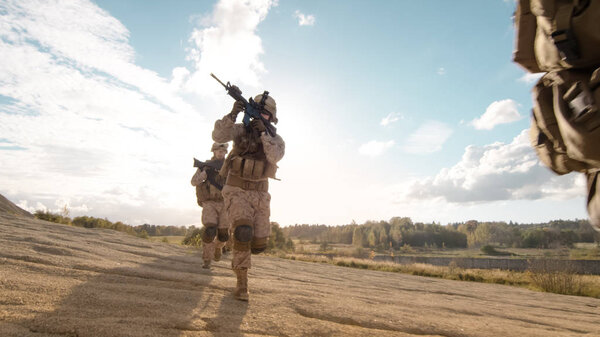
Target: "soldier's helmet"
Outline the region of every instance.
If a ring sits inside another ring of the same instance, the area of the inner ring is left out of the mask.
[[[229,143],[218,143],[214,142],[211,148],[211,152],[215,152],[216,150],[223,149],[227,152]]]
[[[275,124],[277,124],[278,120],[276,116],[277,111],[276,104],[275,100],[269,95],[268,95],[264,103],[264,109],[272,115],[271,119],[269,120]],[[261,101],[263,97],[263,93],[258,95],[254,97],[254,102],[261,102]]]

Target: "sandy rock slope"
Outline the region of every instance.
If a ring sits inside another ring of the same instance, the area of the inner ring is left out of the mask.
[[[538,336],[600,336],[600,300],[596,299],[535,292],[513,287],[419,277],[400,274],[362,270],[258,256],[250,273],[250,303],[235,301],[230,294],[236,282],[227,256],[210,270],[202,270],[199,251],[162,243],[155,243],[111,230],[77,228],[38,220],[0,211],[0,336],[232,336],[249,335],[296,336]]]

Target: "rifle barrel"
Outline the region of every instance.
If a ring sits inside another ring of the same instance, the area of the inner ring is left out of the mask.
[[[216,80],[224,87],[227,89],[227,86],[219,79],[212,73],[209,74]]]

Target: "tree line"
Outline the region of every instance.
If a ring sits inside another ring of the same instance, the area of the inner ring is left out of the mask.
[[[55,213],[45,210],[38,210],[33,214],[38,219],[85,228],[101,228],[114,230],[123,232],[141,237],[158,236],[186,236],[188,229],[183,226],[177,226],[155,225],[146,224],[135,226],[128,225],[120,221],[112,222],[105,218],[99,218],[88,216],[82,216],[71,218],[66,214]]]
[[[481,222],[473,220],[469,221],[449,224],[445,226],[435,223],[427,223],[413,222],[409,217],[394,217],[387,221],[368,221],[360,225],[354,223],[341,226],[334,226],[299,224],[283,228],[284,234],[291,238],[316,242],[338,243],[349,244],[359,247],[383,250],[388,249],[398,249],[403,246],[424,247],[453,248],[480,247],[486,245],[494,245],[508,247],[537,248],[549,248],[561,246],[571,246],[577,242],[600,242],[600,234],[594,231],[587,220],[557,220],[546,223],[528,224],[521,224],[510,222]]]
[[[87,228],[101,228],[115,230],[145,238],[152,236],[185,236],[181,244],[195,246],[202,246],[202,239],[203,227],[197,227],[193,225],[188,227],[180,226],[162,226],[146,224],[135,226],[127,225],[120,221],[112,222],[107,219],[98,218],[89,216],[80,216],[72,219],[68,216],[66,210],[63,214],[55,213],[45,210],[37,210],[33,215],[39,219],[69,225]],[[267,251],[294,251],[294,242],[285,235],[279,224],[275,222],[271,222],[271,234],[267,246]]]
[[[277,222],[271,222],[271,232],[270,237],[267,244],[267,252],[280,251],[293,252],[295,248],[294,242],[288,237],[284,233],[280,226]],[[182,241],[182,245],[187,245],[200,247],[203,243],[202,238],[204,227],[199,228],[192,225],[188,229],[188,233]]]

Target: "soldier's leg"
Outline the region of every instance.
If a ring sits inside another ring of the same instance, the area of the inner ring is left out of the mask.
[[[252,237],[254,211],[249,196],[250,191],[245,191],[239,188],[226,185],[223,189],[222,193],[225,200],[225,214],[228,220],[231,224],[230,232],[232,235],[233,245],[232,269],[250,268],[250,244]]]
[[[214,260],[216,261],[220,261],[221,255],[222,257],[223,248],[228,240],[229,238],[229,229],[227,228],[218,228],[217,233],[217,238],[214,242]]]
[[[229,224],[227,218],[225,214],[224,203],[221,203],[221,207],[218,209],[219,217],[219,222],[217,234],[217,239],[215,240],[214,255],[214,260],[219,261],[221,257],[223,249],[226,243],[229,239]]]
[[[249,297],[247,283],[247,272],[251,264],[250,255],[250,246],[253,234],[252,224],[252,220],[254,212],[248,197],[248,192],[236,187],[229,186],[225,186],[222,191],[225,201],[225,207],[226,215],[231,224],[230,232],[232,233],[233,249],[232,268],[236,275],[237,279],[237,283],[233,296],[239,300],[247,301]]]
[[[250,219],[239,219],[234,221],[232,225],[233,233],[233,248],[232,269],[249,269],[251,266],[251,243],[253,236],[253,227]]]
[[[209,268],[211,260],[214,258],[215,244],[215,240],[217,233],[217,226],[215,225],[205,226],[202,238],[203,244],[203,256],[202,256],[204,263],[203,268]]]
[[[255,192],[259,195],[257,197],[258,203],[254,206],[256,207],[254,233],[251,245],[251,254],[258,254],[264,251],[267,247],[268,240],[271,232],[270,217],[270,194],[267,192]]]
[[[214,242],[217,236],[218,230],[218,223],[219,219],[217,210],[214,202],[207,201],[203,203],[202,221],[205,226],[202,239],[203,243],[203,259],[204,263],[203,268],[209,268],[212,259],[214,258],[215,244]]]
[[[233,237],[234,241],[233,248],[232,266],[237,278],[237,284],[233,294],[236,299],[244,301],[248,301],[249,297],[247,272],[251,265],[251,243],[253,235],[253,230],[249,219],[238,219],[232,224],[233,228]]]

